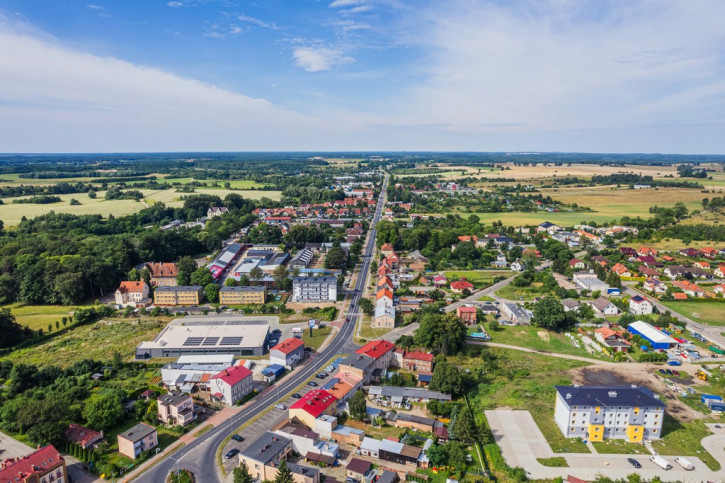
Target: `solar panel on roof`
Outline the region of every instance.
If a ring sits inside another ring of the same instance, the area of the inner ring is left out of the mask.
[[[212,346],[216,345],[220,338],[218,337],[206,337],[201,345],[204,346]]]
[[[204,341],[204,337],[188,337],[183,344],[183,346],[201,346],[203,339]]]
[[[242,340],[242,337],[223,337],[220,343],[220,345],[240,345]]]

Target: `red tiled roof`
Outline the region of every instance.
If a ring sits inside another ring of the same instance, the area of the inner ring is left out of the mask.
[[[324,411],[337,401],[337,398],[325,390],[321,389],[316,389],[310,391],[304,395],[291,406],[290,409],[301,409],[308,413],[314,417],[321,415]]]
[[[672,295],[675,300],[685,300],[688,298],[686,294],[684,293],[673,293]]]
[[[103,439],[103,435],[99,432],[90,429],[74,423],[70,423],[64,434],[65,438],[78,445],[85,446],[98,440]]]
[[[426,361],[433,362],[433,354],[426,353],[418,351],[408,352],[404,357],[404,359],[415,360]]]
[[[471,283],[464,280],[465,281],[460,281],[452,282],[450,285],[452,289],[459,290],[470,289],[474,287],[475,286]]]
[[[141,281],[122,281],[120,285],[118,290],[122,293],[129,293],[142,292],[145,282]]]
[[[390,290],[386,288],[382,288],[377,292],[376,296],[376,300],[378,300],[382,298],[387,298],[391,300],[393,299],[393,294]]]
[[[233,386],[247,377],[251,377],[253,373],[248,369],[242,365],[238,365],[236,366],[232,366],[223,370],[217,374],[210,378],[213,379],[219,379],[231,386]]]
[[[17,481],[21,481],[31,475],[36,474],[40,475],[45,473],[63,459],[62,455],[51,444],[21,458],[5,460],[2,469],[0,469],[0,481],[6,482]]]
[[[173,263],[147,263],[146,267],[150,272],[152,277],[156,278],[161,277],[178,277],[178,267]]]
[[[379,359],[381,357],[385,354],[393,350],[394,350],[395,346],[391,343],[387,341],[383,340],[375,340],[368,343],[355,352],[359,354],[364,354],[370,357],[375,360]]]
[[[290,338],[269,349],[272,350],[277,350],[285,354],[289,354],[300,347],[304,345],[304,342],[300,339],[294,338]]]
[[[460,306],[462,307],[458,307],[459,314],[460,313],[477,313],[477,311],[476,307],[470,306]]]
[[[393,250],[393,246],[389,243],[386,243],[381,246],[381,251],[391,251]]]

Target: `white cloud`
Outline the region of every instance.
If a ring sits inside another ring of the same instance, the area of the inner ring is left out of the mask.
[[[168,3],[167,1],[167,6],[174,8],[184,7],[187,6],[184,2],[178,1],[169,1]]]
[[[106,9],[102,6],[97,5],[93,4],[87,4],[87,6],[89,9],[101,11]]]
[[[367,0],[335,0],[328,5],[332,8],[342,8],[355,6],[365,4]]]
[[[345,54],[342,50],[324,46],[298,46],[293,49],[293,58],[296,65],[309,72],[314,72],[330,70],[335,66],[346,64],[354,62],[353,58]]]
[[[251,16],[245,15],[241,15],[237,16],[238,20],[256,25],[260,27],[275,30],[280,29],[277,25],[272,22],[266,22],[260,19]]]
[[[314,133],[327,131],[330,127],[316,119],[278,108],[266,100],[253,98],[150,67],[137,65],[116,58],[96,56],[65,47],[54,41],[39,38],[10,26],[0,18],[0,45],[13,47],[0,50],[0,102],[4,114],[0,118],[0,144],[6,152],[173,150],[224,150],[287,149],[296,144],[304,146]]]

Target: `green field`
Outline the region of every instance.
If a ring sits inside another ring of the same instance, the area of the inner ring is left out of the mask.
[[[256,189],[263,188],[264,185],[252,180],[232,180],[210,179],[198,179],[197,182],[211,184],[216,182],[222,186],[229,181],[231,188],[245,190],[254,188]],[[170,177],[168,178],[161,178],[157,181],[164,183],[176,183],[187,184],[195,180],[189,177],[183,178],[174,178]]]
[[[587,357],[594,359],[602,359],[604,356],[589,354],[583,347],[581,339],[577,338],[580,344],[580,348],[575,347],[572,342],[568,337],[561,333],[552,332],[542,328],[531,326],[500,326],[498,330],[494,332],[489,330],[489,334],[492,338],[492,342],[524,347],[550,352]],[[571,333],[576,337],[575,332]]]
[[[459,270],[457,271],[445,271],[444,273],[449,281],[456,280],[465,277],[469,282],[473,283],[476,289],[484,288],[493,284],[494,277],[503,277],[508,278],[514,273],[509,270]]]
[[[539,290],[541,283],[534,282],[528,287],[516,287],[510,284],[500,288],[496,291],[496,295],[502,298],[512,300],[516,300],[533,301],[536,297],[540,297],[546,294]]]
[[[146,198],[142,201],[128,200],[104,200],[104,192],[98,192],[97,199],[92,199],[83,193],[57,195],[63,200],[57,203],[43,204],[12,204],[13,198],[5,198],[0,206],[0,218],[6,226],[13,226],[20,223],[22,216],[33,218],[52,211],[77,215],[99,214],[106,218],[109,214],[121,216],[138,212],[146,207],[145,203],[162,202],[171,207],[181,207],[183,203],[182,196],[190,196],[196,194],[205,194],[216,195],[223,199],[228,193],[236,193],[246,198],[256,200],[265,197],[277,201],[281,198],[281,191],[210,189],[197,189],[193,194],[178,193],[175,189],[161,190],[140,190]],[[71,206],[69,201],[73,198],[77,199],[82,205]]]
[[[107,360],[113,352],[117,351],[127,357],[134,353],[135,348],[141,341],[153,339],[169,320],[165,319],[113,319],[84,326],[78,327],[38,345],[14,351],[5,357],[14,362],[23,362],[40,366],[47,365],[68,366],[83,359]]]
[[[313,329],[313,334],[310,338],[309,329],[305,330],[302,339],[306,347],[310,347],[314,350],[317,350],[332,332],[332,328],[329,325],[319,329]]]
[[[699,301],[695,300],[689,301],[661,301],[666,307],[687,317],[697,322],[709,325],[725,326],[725,301],[717,300]]]
[[[43,179],[20,178],[20,174],[16,173],[11,174],[6,174],[0,175],[0,186],[25,185],[31,185],[40,186],[56,184],[61,182],[74,183],[79,182],[92,183],[96,183],[100,184],[103,181],[102,178],[92,177],[55,178]]]
[[[33,330],[42,329],[46,332],[48,323],[53,324],[53,330],[55,330],[55,322],[60,321],[62,317],[71,317],[71,312],[78,306],[70,307],[66,306],[44,305],[27,305],[20,303],[3,305],[2,308],[7,308],[11,310],[18,323],[23,326],[27,326]]]

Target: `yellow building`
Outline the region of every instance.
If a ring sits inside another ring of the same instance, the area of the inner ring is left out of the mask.
[[[265,303],[266,299],[266,288],[263,286],[245,287],[235,286],[226,286],[221,288],[219,295],[219,303],[225,305],[260,305]]]
[[[154,304],[158,306],[187,306],[198,305],[202,302],[203,296],[203,288],[200,286],[164,286],[156,288],[154,292]]]

